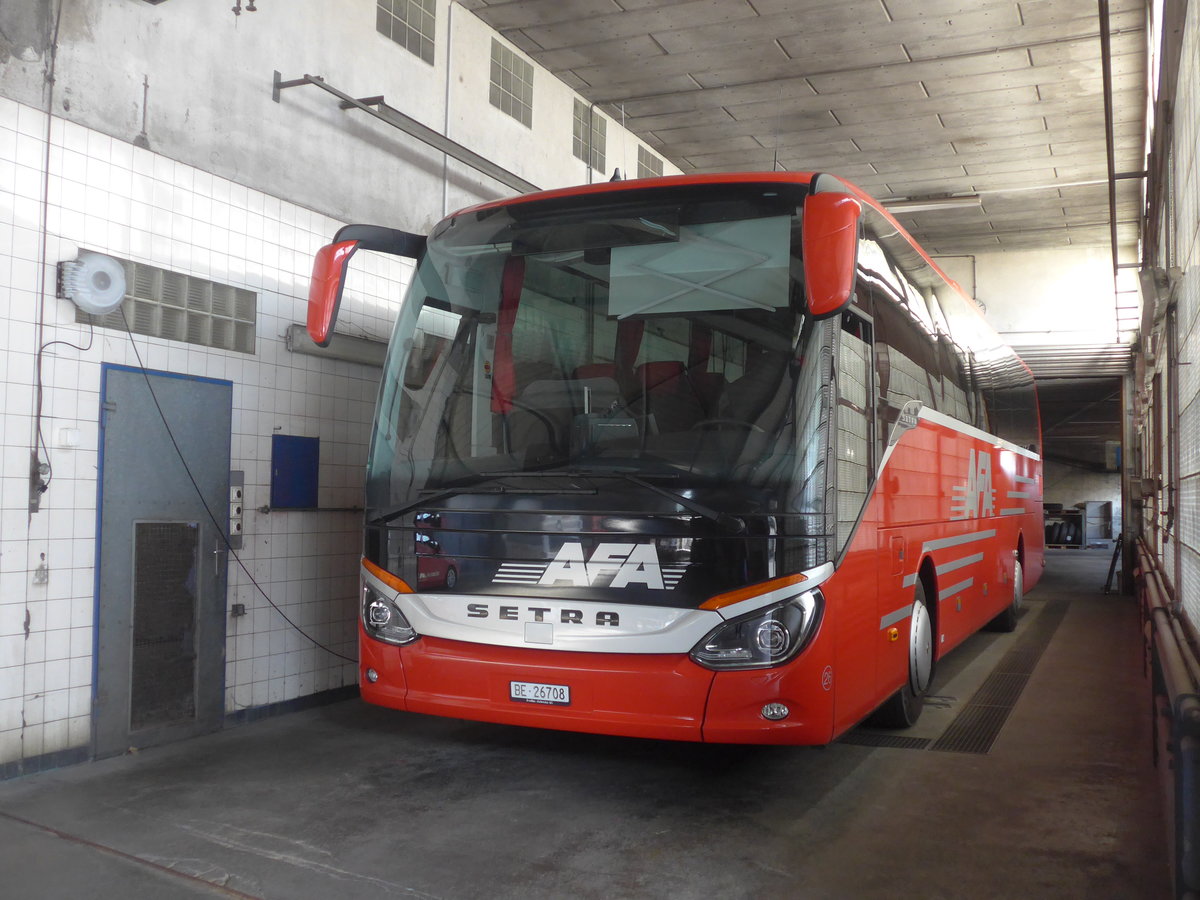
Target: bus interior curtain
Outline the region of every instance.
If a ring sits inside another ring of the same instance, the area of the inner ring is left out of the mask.
[[[525,257],[512,256],[505,262],[501,284],[501,300],[497,318],[492,395],[492,412],[507,415],[512,408],[516,385],[513,357],[513,330],[525,274]]]
[[[711,327],[699,322],[693,322],[691,330],[691,339],[689,349],[688,370],[692,372],[702,372],[706,370],[712,352],[713,334]]]
[[[624,318],[617,321],[617,343],[614,349],[614,359],[618,384],[627,396],[631,395],[636,389],[634,370],[640,350],[645,328],[645,319]]]

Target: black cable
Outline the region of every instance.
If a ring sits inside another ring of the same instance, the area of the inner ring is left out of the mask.
[[[44,351],[49,347],[56,345],[64,345],[81,352],[87,352],[93,346],[95,334],[94,326],[89,322],[89,334],[86,346],[81,346],[62,340],[54,340],[41,345],[36,353],[35,370],[36,377],[35,388],[35,429],[37,444],[41,449],[47,471],[45,479],[41,482],[40,489],[43,493],[48,489],[53,479],[53,467],[50,457],[48,446],[45,440],[42,428],[43,388],[42,366]]]
[[[288,617],[286,613],[273,601],[257,581],[234,549],[222,525],[209,506],[172,431],[152,386],[148,371],[143,363],[122,305],[120,308],[123,322],[148,389],[168,436],[200,502],[231,557],[238,565],[257,591],[288,625],[315,646],[340,659],[357,664],[358,660],[333,650],[310,635]]]
[[[42,188],[37,286],[39,297],[36,322],[36,340],[40,343],[45,332],[45,314],[47,295],[45,276],[48,233],[46,211],[49,207],[52,119],[56,64],[63,3],[59,2],[55,15],[49,50],[44,66],[44,91],[46,115],[45,149],[43,157]],[[46,455],[47,478],[38,485],[43,494],[48,487],[53,474],[48,452],[41,429],[43,400],[43,387],[41,375],[41,365],[42,353],[46,347],[58,342],[53,341],[40,346],[36,356],[35,429],[35,441],[32,453],[34,457],[38,456],[40,446]]]

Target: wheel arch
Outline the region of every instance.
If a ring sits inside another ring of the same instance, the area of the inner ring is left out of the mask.
[[[934,638],[934,660],[938,658],[941,645],[940,638],[940,605],[938,601],[938,595],[936,567],[931,555],[927,555],[921,562],[918,571],[918,577],[924,588],[927,609],[930,616]]]

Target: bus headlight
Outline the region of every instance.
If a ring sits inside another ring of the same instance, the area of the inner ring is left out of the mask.
[[[784,602],[731,620],[714,629],[692,649],[690,656],[693,661],[709,669],[748,669],[775,666],[790,660],[801,650],[815,631],[824,599],[818,590],[811,590]]]
[[[364,628],[368,635],[377,640],[394,645],[404,645],[414,642],[419,636],[393,601],[383,596],[369,584],[365,583],[362,585],[361,606],[361,616]]]

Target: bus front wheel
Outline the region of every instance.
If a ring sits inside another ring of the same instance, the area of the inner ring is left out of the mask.
[[[921,715],[925,696],[931,683],[933,670],[933,625],[926,600],[924,584],[918,580],[916,585],[910,619],[909,644],[909,667],[908,678],[903,686],[882,705],[870,718],[869,724],[885,728],[907,728],[915,724]]]

